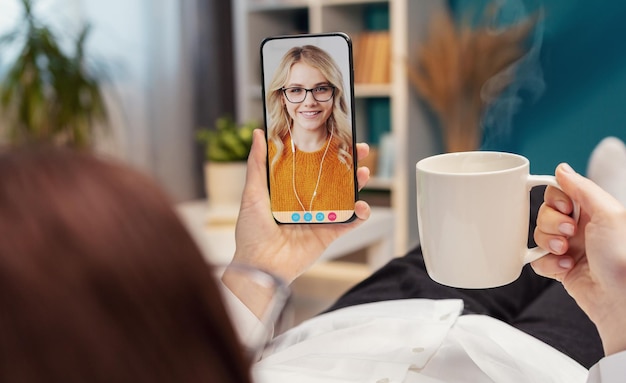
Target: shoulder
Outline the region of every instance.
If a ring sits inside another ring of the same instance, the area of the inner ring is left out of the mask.
[[[339,152],[341,148],[348,152],[348,153],[352,153],[352,145],[342,143],[339,139],[333,139],[330,146],[329,151],[335,152],[335,153]]]
[[[329,149],[328,155],[332,156],[332,157],[336,158],[342,153],[342,157],[345,157],[346,153],[353,153],[352,146],[345,147],[341,147],[340,141],[334,141],[331,145]],[[352,161],[348,156],[344,159],[347,161],[348,165],[346,166],[342,163],[347,170],[351,170],[352,166]],[[339,160],[337,164],[341,163]]]
[[[269,140],[267,142],[268,150],[268,154],[271,156],[275,154],[277,150],[276,146],[274,142],[275,141]]]
[[[271,156],[275,154],[278,150],[276,146],[275,141],[271,139],[269,139],[268,142],[268,154]],[[285,144],[286,146],[286,137],[283,137],[281,140],[284,146]]]

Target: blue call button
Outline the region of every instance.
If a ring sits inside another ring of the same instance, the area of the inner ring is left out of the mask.
[[[292,221],[296,222],[300,221],[300,217],[301,218],[299,213],[293,213],[292,216]]]
[[[312,214],[307,212],[307,213],[304,214],[304,219],[306,222],[310,222],[311,221],[313,217]]]

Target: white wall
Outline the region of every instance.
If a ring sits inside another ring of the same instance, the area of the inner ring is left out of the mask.
[[[61,36],[74,36],[86,20],[92,24],[92,32],[88,41],[88,54],[95,65],[103,65],[111,80],[104,83],[111,121],[111,134],[98,138],[98,149],[113,155],[155,177],[176,200],[184,200],[194,197],[195,185],[193,166],[193,150],[194,144],[192,118],[191,59],[182,42],[180,6],[177,0],[36,0],[36,14],[56,27]],[[21,14],[19,0],[0,0],[0,34],[10,29]]]

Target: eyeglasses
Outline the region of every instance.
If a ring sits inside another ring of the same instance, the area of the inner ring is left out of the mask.
[[[330,100],[334,96],[335,88],[336,87],[328,85],[329,86],[319,86],[314,88],[308,89],[300,87],[296,87],[284,88],[281,89],[289,102],[294,103],[302,103],[306,98],[308,92],[312,92],[311,93],[316,102],[325,102]]]

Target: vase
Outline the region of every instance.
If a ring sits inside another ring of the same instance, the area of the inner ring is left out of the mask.
[[[206,162],[204,167],[205,177],[205,189],[207,196],[209,206],[219,208],[238,208],[240,204],[246,179],[246,161],[239,162]]]
[[[444,148],[445,152],[459,152],[479,150],[482,135],[480,123],[482,110],[479,103],[473,103],[469,100],[461,99],[451,107],[449,113],[441,116],[443,132]]]

